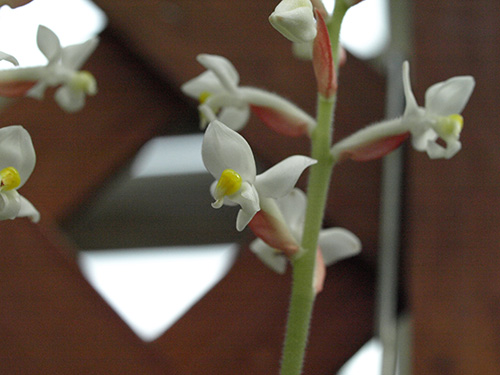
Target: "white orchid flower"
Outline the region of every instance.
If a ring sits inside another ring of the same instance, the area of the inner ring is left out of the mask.
[[[425,94],[425,107],[419,107],[412,92],[409,71],[409,63],[405,62],[403,66],[403,80],[406,106],[402,121],[409,127],[412,138],[412,146],[419,151],[426,151],[430,158],[451,158],[462,148],[459,138],[463,125],[463,119],[461,114],[473,91],[475,84],[474,78],[470,76],[459,76],[451,78],[446,81],[435,84],[428,88]],[[446,143],[446,147],[441,146],[436,140],[440,139]]]
[[[237,204],[241,206],[237,218],[236,226],[237,230],[242,231],[261,208],[260,201],[266,198],[279,198],[291,191],[300,176],[305,169],[317,161],[305,156],[297,155],[289,157],[261,174],[257,175],[255,162],[251,148],[243,137],[220,122],[216,120],[211,122],[207,128],[202,145],[202,157],[206,168],[216,180],[212,188],[212,193],[215,199],[212,207],[219,208],[224,204],[232,205]]]
[[[38,99],[42,99],[47,88],[51,87],[60,86],[55,93],[55,99],[61,108],[68,112],[75,112],[84,107],[86,95],[95,95],[97,91],[96,81],[90,72],[79,70],[97,46],[98,38],[93,38],[83,43],[62,47],[56,34],[47,27],[40,25],[37,34],[37,45],[48,61],[47,66],[25,67],[9,69],[0,71],[0,95],[14,97],[26,95]],[[0,57],[6,59],[5,54]]]
[[[282,0],[276,7],[273,13],[269,16],[269,20],[272,26],[290,41],[298,43],[305,43],[310,42],[316,37],[316,23],[313,12],[313,6],[310,0]]]
[[[472,76],[458,76],[433,85],[427,89],[425,96],[425,107],[419,107],[413,94],[411,87],[409,73],[409,65],[406,61],[403,65],[403,81],[406,107],[402,117],[374,124],[363,129],[335,144],[331,150],[332,155],[338,160],[349,158],[359,161],[372,160],[383,156],[395,149],[406,139],[411,135],[413,147],[419,151],[426,151],[431,159],[443,158],[448,159],[454,156],[461,148],[459,138],[463,125],[463,119],[460,114],[469,100],[476,82]],[[445,143],[445,148],[439,142]]]
[[[200,101],[201,127],[204,128],[210,121],[218,119],[232,129],[238,131],[242,129],[248,121],[251,111],[255,113],[267,126],[280,133],[291,136],[299,136],[311,132],[316,123],[314,119],[294,104],[278,95],[256,88],[239,86],[239,74],[231,62],[227,59],[221,56],[205,54],[199,54],[196,59],[208,70],[182,85],[181,89],[187,95]]]
[[[358,237],[346,229],[340,228],[328,228],[320,231],[318,242],[318,248],[314,287],[317,292],[321,290],[325,274],[324,267],[332,264],[345,258],[358,254],[361,249],[361,242]],[[282,229],[282,235],[287,237],[292,236],[298,247],[302,239],[307,201],[305,194],[299,189],[294,188],[288,195],[276,200],[276,205],[279,211],[278,215],[274,214],[276,220],[284,222]],[[265,241],[266,239],[259,238],[250,243],[250,249],[271,269],[280,274],[285,273],[289,255],[282,249],[271,246]]]
[[[17,190],[22,187],[29,177],[34,169],[36,158],[34,148],[29,133],[21,126],[9,126],[0,129],[0,220],[11,219],[18,217],[30,217],[32,221],[36,222],[40,219],[40,214],[28,200],[20,195]]]

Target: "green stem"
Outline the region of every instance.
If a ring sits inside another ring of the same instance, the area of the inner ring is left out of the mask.
[[[334,162],[333,158],[329,152],[332,136],[333,113],[335,105],[335,98],[326,99],[319,95],[317,125],[312,135],[312,151],[311,156],[319,162],[312,166],[310,170],[308,189],[308,200],[302,244],[302,255],[293,262],[293,282],[292,293],[282,360],[281,375],[298,375],[302,370],[310,323],[315,296],[315,292],[313,288],[313,283],[318,237],[322,224],[330,180]]]
[[[332,51],[333,55],[334,65],[338,71],[339,49],[339,38],[341,25],[344,17],[349,7],[344,0],[336,0],[335,5],[334,12],[331,17],[327,24],[327,27],[330,35]]]

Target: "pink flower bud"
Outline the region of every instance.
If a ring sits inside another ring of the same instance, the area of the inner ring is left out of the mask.
[[[321,13],[317,10],[315,10],[317,21],[317,34],[313,46],[313,65],[318,87],[318,92],[326,98],[329,98],[334,95],[337,89],[337,82],[330,40],[327,26]]]
[[[354,149],[349,149],[345,150],[340,154],[339,161],[347,159],[351,159],[355,161],[369,161],[378,159],[388,154],[397,148],[410,136],[410,132],[406,132],[404,133],[380,139],[372,143],[366,144]]]

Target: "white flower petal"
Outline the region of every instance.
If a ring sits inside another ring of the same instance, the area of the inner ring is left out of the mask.
[[[201,54],[197,56],[197,61],[207,69],[213,72],[218,78],[222,86],[223,86],[229,91],[235,91],[239,83],[239,75],[237,71],[233,65],[229,60],[224,57],[216,55],[205,54]]]
[[[207,128],[202,145],[202,156],[204,164],[208,171],[213,175],[215,179],[219,179],[222,173],[226,169],[232,169],[242,177],[243,181],[254,182],[256,174],[256,169],[255,162],[252,151],[249,145],[243,137],[220,122],[216,120],[211,122]]]
[[[17,217],[19,212],[21,208],[21,199],[19,193],[15,190],[10,190],[8,191],[0,192],[0,220],[13,219]]]
[[[453,141],[447,142],[446,148],[433,141],[429,141],[426,149],[428,156],[432,159],[438,159],[442,158],[449,159],[455,155],[460,151],[461,147],[461,143],[457,140]]]
[[[277,252],[260,239],[255,239],[257,240],[252,241],[249,246],[252,252],[254,252],[261,261],[267,266],[271,269],[279,274],[284,274],[286,270],[287,265],[287,261],[286,257],[281,254]]]
[[[0,52],[0,60],[5,60],[11,63],[16,66],[20,65],[19,64],[18,60],[13,56],[5,53],[4,52]]]
[[[438,135],[432,128],[428,128],[421,133],[417,133],[412,131],[412,138],[411,140],[413,148],[417,150],[418,151],[424,151],[427,149],[429,142],[434,141],[438,139]]]
[[[221,111],[218,117],[221,121],[234,131],[238,131],[242,129],[246,124],[250,116],[250,109],[247,105],[242,108],[234,107],[224,107]]]
[[[305,193],[301,190],[295,187],[290,193],[281,198],[277,199],[277,204],[287,225],[296,238],[298,242],[300,242],[304,225],[305,215],[307,203],[307,198]]]
[[[199,100],[202,93],[209,93],[213,95],[219,94],[225,92],[217,76],[211,71],[205,71],[205,72],[183,84],[181,87],[182,92],[188,96],[194,99]]]
[[[26,217],[30,218],[31,221],[37,223],[40,219],[40,214],[38,210],[32,205],[32,203],[22,196],[20,196],[20,209],[17,215],[17,217]]]
[[[61,61],[63,66],[70,69],[75,70],[79,70],[94,51],[96,49],[99,42],[99,38],[95,37],[90,39],[85,42],[78,44],[68,46],[63,48],[62,52]]]
[[[9,127],[0,128],[0,170],[9,167],[14,167],[19,172],[21,179],[21,183],[18,189],[26,182],[34,169],[36,161],[36,157],[30,134],[21,126],[7,126]]]
[[[298,155],[294,155],[282,161],[263,173],[257,176],[255,184],[259,193],[266,197],[274,198],[276,199],[284,196],[292,190],[300,176],[306,168],[313,164],[315,164],[317,161],[309,157]]]
[[[257,191],[254,186],[246,182],[243,182],[240,190],[236,193],[228,197],[231,201],[236,203],[240,205],[243,211],[252,217],[260,210],[260,202],[259,195]]]
[[[319,237],[318,243],[324,259],[325,265],[330,265],[342,259],[358,254],[361,250],[361,242],[358,237],[351,232],[343,228],[330,228],[321,231]]]
[[[461,114],[471,95],[475,85],[475,81],[473,77],[469,76],[459,76],[451,78],[446,81],[435,84],[428,88],[425,95],[425,106],[428,113],[441,116],[447,116],[453,114]]]
[[[404,92],[406,103],[404,114],[405,117],[414,115],[418,112],[419,108],[414,95],[412,91],[410,76],[409,66],[409,62],[405,61],[402,68],[403,74],[403,82]]]
[[[40,50],[48,60],[49,64],[56,63],[61,58],[62,50],[59,39],[55,33],[47,27],[40,25],[38,29],[37,36],[37,45]]]
[[[80,110],[84,107],[86,95],[82,90],[76,90],[72,89],[66,85],[64,85],[57,89],[54,95],[55,100],[63,110],[72,113]]]
[[[245,211],[242,209],[240,209],[237,216],[236,224],[236,228],[239,232],[243,231],[253,218],[255,216],[256,212],[249,212]]]

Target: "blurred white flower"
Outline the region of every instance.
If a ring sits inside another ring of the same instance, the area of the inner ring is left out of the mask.
[[[199,54],[196,59],[208,70],[182,85],[181,89],[187,95],[200,101],[201,127],[204,128],[211,121],[217,119],[235,131],[241,130],[246,124],[252,111],[269,127],[279,133],[290,136],[299,136],[311,132],[316,123],[314,119],[294,104],[278,95],[256,88],[239,86],[239,74],[231,62],[227,59],[221,56],[205,54]]]
[[[402,117],[373,124],[355,133],[334,145],[331,151],[333,156],[338,160],[349,158],[360,161],[372,160],[383,156],[395,149],[406,139],[411,135],[413,148],[419,151],[426,151],[430,158],[434,159],[441,158],[450,159],[462,148],[459,139],[463,124],[462,112],[472,93],[476,82],[472,76],[458,76],[433,85],[427,89],[425,96],[425,107],[419,107],[412,92],[409,74],[409,65],[406,61],[403,65],[403,79],[406,107]]]
[[[97,46],[98,38],[93,38],[83,43],[62,47],[56,34],[46,27],[40,24],[37,34],[37,45],[48,61],[47,65],[31,67],[15,67],[11,69],[0,70],[0,95],[10,97],[29,96],[38,99],[42,99],[47,88],[59,86],[55,94],[55,99],[61,108],[68,112],[76,112],[84,107],[86,95],[95,95],[97,91],[96,81],[90,72],[79,70]],[[0,58],[11,62],[17,66],[17,61],[12,56],[2,53]]]
[[[18,217],[30,217],[32,221],[36,222],[40,219],[40,214],[28,200],[20,195],[17,190],[22,187],[29,177],[34,169],[36,158],[34,148],[29,133],[21,126],[9,126],[0,129],[0,220],[11,219]]]

